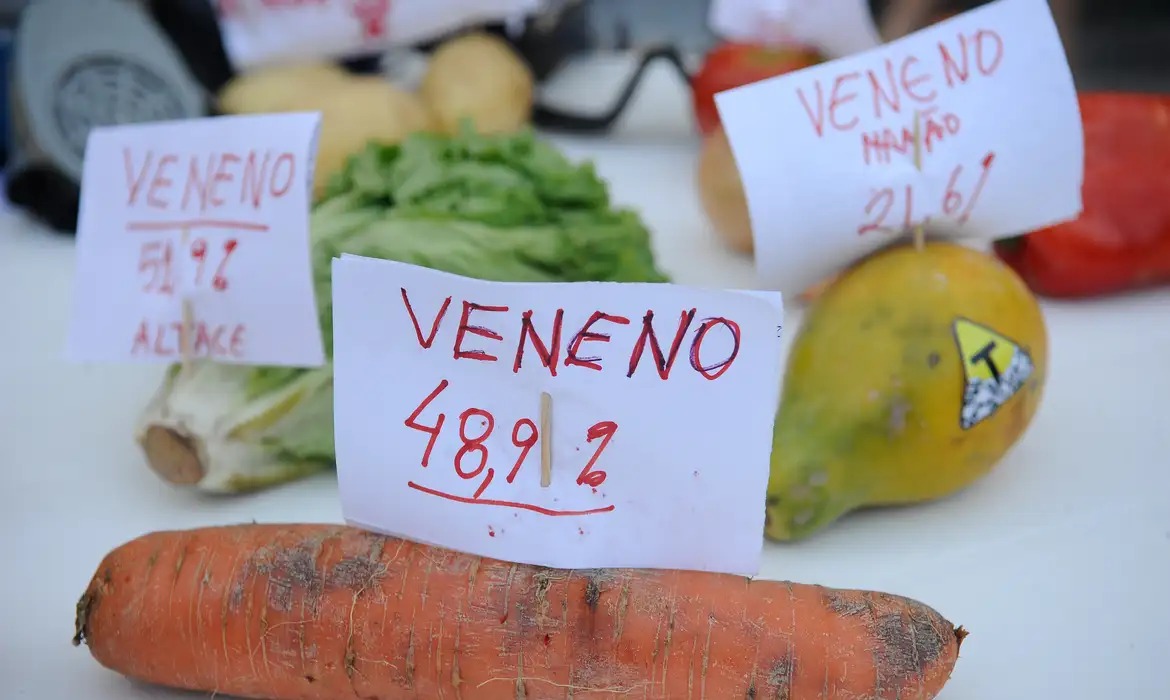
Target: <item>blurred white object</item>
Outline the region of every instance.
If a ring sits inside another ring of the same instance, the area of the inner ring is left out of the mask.
[[[244,69],[264,65],[325,58],[343,58],[382,52],[394,47],[428,41],[465,26],[494,22],[513,23],[541,10],[547,0],[216,0],[225,50],[236,69]]]
[[[712,31],[728,40],[769,44],[782,43],[798,43],[816,48],[831,58],[838,58],[872,48],[882,43],[867,0],[712,0],[708,20]]]

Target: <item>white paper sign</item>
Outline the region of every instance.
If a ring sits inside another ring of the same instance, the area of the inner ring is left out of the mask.
[[[483,556],[561,568],[628,567],[692,569],[754,575],[760,559],[773,424],[779,398],[782,298],[775,293],[700,290],[665,284],[484,282],[396,262],[343,256],[333,262],[336,451],[343,513],[350,524]],[[543,429],[542,396],[549,394],[550,431]],[[548,486],[543,486],[542,452],[551,450]]]
[[[867,0],[712,0],[709,10],[709,24],[715,33],[728,40],[768,44],[779,43],[795,43],[815,47],[831,59],[870,49],[881,44],[881,39]]]
[[[77,233],[74,304],[66,355],[80,362],[178,362],[185,356],[225,363],[318,366],[325,361],[310,261],[308,219],[319,113],[224,117],[97,128],[88,136]]]
[[[392,47],[428,41],[465,26],[521,19],[539,10],[547,0],[218,0],[221,34],[227,55],[237,69],[308,59],[341,58],[382,51]]]
[[[1046,0],[999,0],[877,49],[718,94],[715,99],[745,186],[761,285],[794,294],[922,224],[931,236],[993,239],[1074,218],[1080,213],[1084,154],[1082,127],[1074,82]],[[915,123],[920,149],[921,172],[915,166]]]

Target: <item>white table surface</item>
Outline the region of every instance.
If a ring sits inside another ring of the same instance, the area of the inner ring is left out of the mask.
[[[762,577],[895,592],[920,599],[971,631],[943,700],[1160,700],[1170,692],[1170,426],[1170,289],[1100,301],[1044,304],[1051,341],[1050,382],[1041,410],[1024,438],[990,476],[949,500],[908,508],[855,514],[801,545],[767,545]],[[191,697],[132,684],[99,666],[84,648],[72,647],[74,606],[103,554],[118,544],[150,530],[256,520],[342,522],[332,474],[243,498],[206,498],[170,487],[153,476],[131,438],[134,419],[159,380],[161,369],[141,366],[72,366],[61,359],[71,291],[73,243],[12,213],[0,214],[0,591],[0,698],[91,700]],[[661,263],[680,283],[741,288],[752,284],[751,263],[724,251],[707,228],[691,187],[697,143],[688,130],[686,96],[667,76],[648,87],[619,133],[612,140],[559,139],[573,157],[593,157],[618,202],[637,206],[653,230]],[[787,330],[796,330],[800,310],[792,305]]]

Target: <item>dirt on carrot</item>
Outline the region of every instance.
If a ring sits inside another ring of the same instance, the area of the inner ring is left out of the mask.
[[[686,698],[782,700],[931,700],[950,679],[965,632],[920,602],[889,594],[694,572],[639,570],[558,570],[486,559],[337,525],[248,525],[150,533],[120,546],[105,556],[77,607],[75,644],[85,643],[98,663],[130,678],[166,686],[246,698],[313,700],[426,698],[460,700]]]

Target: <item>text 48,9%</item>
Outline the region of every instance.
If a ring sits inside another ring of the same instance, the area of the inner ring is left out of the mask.
[[[496,477],[496,470],[488,465],[489,452],[485,442],[495,430],[495,416],[487,410],[471,407],[459,414],[457,431],[462,444],[453,457],[453,467],[457,475],[464,480],[481,479],[472,498],[479,498]],[[596,448],[576,477],[576,485],[597,488],[606,480],[606,471],[593,468],[618,429],[614,421],[599,421],[586,430],[586,442],[596,444]],[[429,436],[420,461],[421,467],[429,467],[431,453],[445,426],[447,414],[440,412],[431,426],[419,422],[420,418],[434,400],[448,388],[450,382],[444,378],[404,421],[405,426]],[[540,432],[536,422],[529,418],[520,418],[513,425],[511,431],[511,443],[518,451],[504,479],[509,485],[516,479],[530,452],[540,439]],[[478,430],[473,420],[479,418]]]

